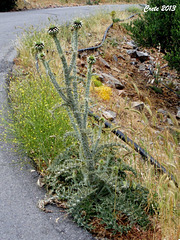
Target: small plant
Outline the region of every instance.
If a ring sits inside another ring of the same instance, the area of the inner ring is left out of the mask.
[[[151,89],[154,90],[155,93],[159,94],[163,94],[163,92],[162,88],[160,88],[156,86],[150,86]]]
[[[93,75],[91,78],[92,83],[93,87],[99,87],[103,85],[101,81],[97,80],[100,78],[97,76]]]
[[[141,13],[142,11],[142,9],[137,7],[131,6],[133,7],[130,7],[125,11],[136,14],[138,13]]]
[[[110,14],[112,18],[112,22],[115,23],[120,21],[120,19],[119,18],[115,18],[116,14],[115,10],[114,12],[113,10]]]
[[[111,96],[112,96],[112,89],[110,87],[102,85],[103,86],[95,87],[94,90],[103,100],[105,100],[109,101]]]

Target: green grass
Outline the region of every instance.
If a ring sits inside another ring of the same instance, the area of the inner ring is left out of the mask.
[[[133,7],[129,7],[126,11],[134,14],[138,13],[142,13],[143,10],[140,8],[139,8],[132,6]]]
[[[56,156],[62,152],[65,148],[65,142],[63,138],[64,133],[71,130],[71,128],[66,112],[59,106],[56,110],[56,105],[61,103],[59,97],[50,82],[44,77],[40,78],[37,76],[35,77],[30,71],[26,76],[19,78],[11,79],[10,87],[11,91],[10,95],[11,101],[11,105],[13,109],[13,127],[16,134],[16,139],[22,146],[28,155],[32,157],[35,161],[40,169],[40,170],[49,166]]]

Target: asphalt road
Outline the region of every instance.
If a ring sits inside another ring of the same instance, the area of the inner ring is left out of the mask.
[[[37,181],[38,173],[30,171],[34,168],[29,164],[26,164],[26,158],[14,152],[11,145],[1,141],[0,144],[0,240],[56,240],[89,240],[94,238],[90,234],[83,229],[78,227],[73,221],[57,208],[53,207],[53,213],[45,213],[37,208],[37,203],[39,199],[43,199],[45,194],[44,190],[39,188],[36,183]],[[98,6],[70,7],[53,9],[34,10],[18,12],[0,13],[0,110],[2,113],[2,118],[6,115],[8,108],[6,89],[6,75],[13,65],[13,58],[17,55],[15,48],[17,36],[21,34],[27,28],[32,25],[36,28],[41,28],[48,23],[48,18],[55,19],[60,23],[64,23],[73,19],[76,17],[84,17],[95,13],[100,10],[105,11],[120,10],[124,10],[130,6],[126,5]],[[4,132],[4,125],[0,123],[0,131]]]

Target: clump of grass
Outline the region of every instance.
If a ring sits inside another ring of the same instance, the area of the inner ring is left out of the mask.
[[[56,108],[56,106],[59,101],[57,94],[52,87],[52,85],[43,77],[35,77],[34,73],[29,72],[26,76],[22,77],[16,77],[11,79],[10,84],[10,95],[11,104],[13,111],[13,128],[16,133],[16,137],[17,141],[21,144],[26,153],[34,159],[40,169],[46,169],[60,152],[62,152],[66,146],[64,143],[63,134],[71,129],[67,116],[66,112],[60,108]]]
[[[93,75],[91,78],[91,80],[93,87],[99,87],[103,85],[102,82],[98,80],[100,78],[97,76]]]
[[[142,9],[137,7],[132,6],[130,7],[126,10],[127,12],[135,14],[143,12],[142,11]]]

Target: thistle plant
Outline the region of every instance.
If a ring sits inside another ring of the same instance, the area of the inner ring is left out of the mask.
[[[72,55],[71,60],[69,66],[66,58],[61,46],[60,42],[57,36],[59,31],[59,29],[55,26],[51,26],[48,31],[49,35],[53,38],[55,44],[60,58],[62,63],[64,75],[65,88],[60,86],[55,77],[43,52],[41,46],[43,45],[39,43],[35,45],[37,50],[39,50],[39,56],[52,82],[58,93],[64,102],[63,106],[65,107],[68,113],[72,126],[74,130],[73,134],[78,140],[80,144],[81,157],[85,159],[88,174],[87,181],[91,186],[95,181],[95,166],[94,157],[97,152],[93,151],[94,147],[91,144],[88,137],[89,133],[87,127],[87,123],[89,107],[89,99],[91,80],[92,70],[92,66],[96,61],[94,56],[90,56],[87,61],[88,63],[87,79],[85,83],[84,95],[82,103],[80,103],[80,97],[78,80],[77,72],[76,63],[78,48],[78,31],[82,26],[82,22],[78,20],[75,20],[72,26],[73,37],[72,35]],[[99,135],[97,140],[99,142]]]
[[[115,223],[119,210],[123,212],[124,208],[124,214],[128,216],[131,203],[139,211],[142,200],[141,198],[140,203],[136,207],[136,202],[132,202],[138,198],[132,194],[136,190],[136,186],[132,187],[126,180],[126,171],[135,174],[133,169],[122,162],[122,159],[116,159],[116,153],[114,147],[119,146],[127,148],[121,144],[115,143],[109,143],[101,144],[101,136],[104,123],[104,119],[99,119],[99,129],[91,130],[88,127],[88,115],[90,107],[90,90],[92,74],[92,67],[96,60],[94,56],[89,56],[87,60],[88,65],[87,70],[87,77],[83,84],[79,84],[79,79],[76,64],[78,49],[78,32],[82,26],[82,22],[76,19],[72,26],[72,55],[70,61],[68,62],[60,43],[58,36],[59,29],[55,26],[49,28],[48,32],[53,39],[56,46],[59,57],[62,63],[64,78],[64,84],[60,85],[52,71],[44,53],[40,43],[36,44],[36,48],[39,52],[39,58],[42,62],[50,79],[58,93],[68,114],[74,131],[65,134],[65,136],[72,135],[76,138],[79,145],[79,152],[73,144],[57,157],[54,164],[48,168],[50,174],[46,178],[47,188],[51,193],[55,193],[57,197],[68,201],[69,212],[70,212],[79,225],[88,227],[90,219],[97,216],[97,214],[101,214],[100,218],[105,219],[105,223],[111,222],[111,218]],[[133,225],[137,218],[137,214],[134,214],[130,220]],[[103,210],[109,208],[111,204],[108,214]],[[146,216],[142,208],[142,217]],[[147,196],[145,199],[145,205],[147,205]],[[122,230],[117,226],[117,231]],[[117,210],[120,204],[121,209]],[[112,228],[111,223],[108,227]],[[129,191],[129,195],[125,194]],[[133,197],[131,198],[131,192]]]

